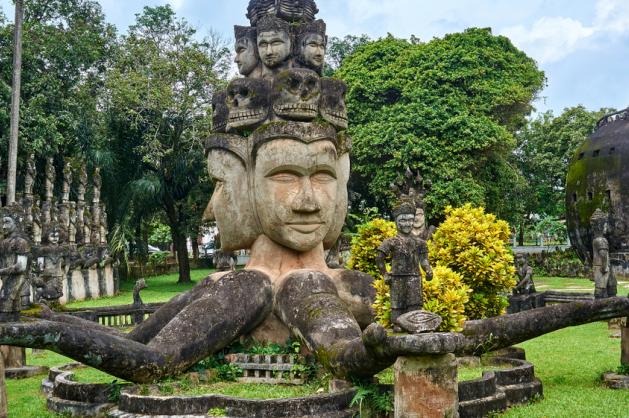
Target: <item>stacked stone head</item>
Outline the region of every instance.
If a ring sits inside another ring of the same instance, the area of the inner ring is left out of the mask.
[[[209,171],[217,186],[206,212],[207,217],[216,220],[221,233],[223,250],[250,249],[255,240],[263,235],[280,245],[300,252],[309,251],[321,244],[328,248],[336,241],[341,229],[347,208],[347,189],[350,141],[343,132],[347,129],[347,113],[344,98],[346,87],[342,81],[321,77],[327,41],[325,22],[314,19],[318,9],[312,0],[251,0],[248,10],[249,27],[235,26],[236,63],[243,77],[232,81],[226,90],[215,95],[213,102],[214,135],[206,141]]]

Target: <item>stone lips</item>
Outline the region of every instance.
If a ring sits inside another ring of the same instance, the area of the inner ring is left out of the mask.
[[[588,263],[591,259],[591,248],[592,234],[589,220],[597,208],[609,213],[609,230],[606,237],[609,241],[611,254],[629,252],[629,188],[625,185],[629,184],[629,120],[626,116],[629,109],[603,117],[598,125],[598,129],[579,147],[569,166],[566,184],[566,220],[571,243],[576,249],[580,257]]]

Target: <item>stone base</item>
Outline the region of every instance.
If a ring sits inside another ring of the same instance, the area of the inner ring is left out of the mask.
[[[612,372],[608,372],[603,375],[603,379],[607,387],[611,389],[624,390],[629,390],[629,375],[620,375]]]
[[[114,404],[95,404],[73,401],[53,397],[47,399],[47,406],[49,410],[66,416],[77,417],[97,417],[104,416],[106,411],[114,407]]]
[[[18,368],[9,368],[5,369],[5,377],[8,379],[23,379],[28,378],[39,375],[48,373],[48,367],[42,366],[25,366]]]
[[[452,354],[415,357],[399,357],[394,365],[395,381],[395,418],[419,418],[423,417],[446,418],[455,418],[459,416],[458,407],[457,358]]]

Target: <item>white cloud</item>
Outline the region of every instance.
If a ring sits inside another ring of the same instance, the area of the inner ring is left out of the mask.
[[[596,4],[596,14],[592,25],[587,25],[576,19],[565,17],[541,17],[530,26],[519,25],[506,28],[500,32],[507,36],[519,47],[535,58],[541,63],[547,63],[559,61],[572,53],[589,45],[594,42],[605,42],[611,37],[629,35],[629,2],[625,0],[598,0]]]
[[[182,7],[185,1],[186,0],[169,0],[165,2],[169,3],[172,6],[173,10],[177,11],[178,10]]]

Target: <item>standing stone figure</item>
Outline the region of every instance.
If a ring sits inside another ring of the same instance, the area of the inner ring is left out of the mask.
[[[376,261],[381,274],[385,277],[385,281],[390,287],[391,309],[391,322],[395,324],[398,317],[408,312],[420,310],[423,306],[422,295],[422,277],[419,267],[420,263],[426,274],[427,280],[431,280],[433,275],[428,259],[428,249],[425,241],[412,235],[412,231],[416,209],[413,204],[405,202],[393,211],[398,233],[395,237],[387,239],[380,245]],[[385,261],[387,256],[391,256],[391,271],[387,273]],[[400,329],[396,326],[396,332]]]
[[[533,274],[533,269],[528,264],[528,260],[526,255],[520,253],[515,255],[516,273],[519,279],[517,284],[513,290],[513,295],[526,295],[531,294],[536,292],[534,282],[532,278]]]
[[[67,250],[64,246],[65,240],[63,229],[57,224],[52,224],[47,227],[42,240],[43,245],[37,252],[37,265],[40,272],[33,284],[36,290],[35,300],[38,302],[44,300],[49,302],[58,303],[63,294],[63,280],[66,275],[66,264]]]
[[[35,157],[31,154],[27,161],[27,166],[26,170],[25,179],[24,193],[26,197],[32,196],[33,191],[33,187],[36,175]]]
[[[609,254],[609,243],[605,236],[608,231],[608,215],[603,212],[598,208],[591,217],[591,227],[593,239],[592,244],[592,271],[595,284],[595,298],[598,299],[616,296],[617,292],[617,283],[613,273],[611,270]]]
[[[54,161],[53,157],[49,157],[47,161],[46,168],[46,177],[45,181],[46,189],[46,200],[50,202],[53,200],[54,191],[55,173]]]
[[[3,238],[0,242],[0,279],[2,282],[2,286],[0,290],[0,321],[16,320],[19,316],[19,312],[21,307],[21,293],[22,287],[28,282],[29,266],[29,255],[31,251],[31,244],[23,234],[21,226],[22,222],[20,209],[16,204],[6,207],[2,215],[2,228]]]

